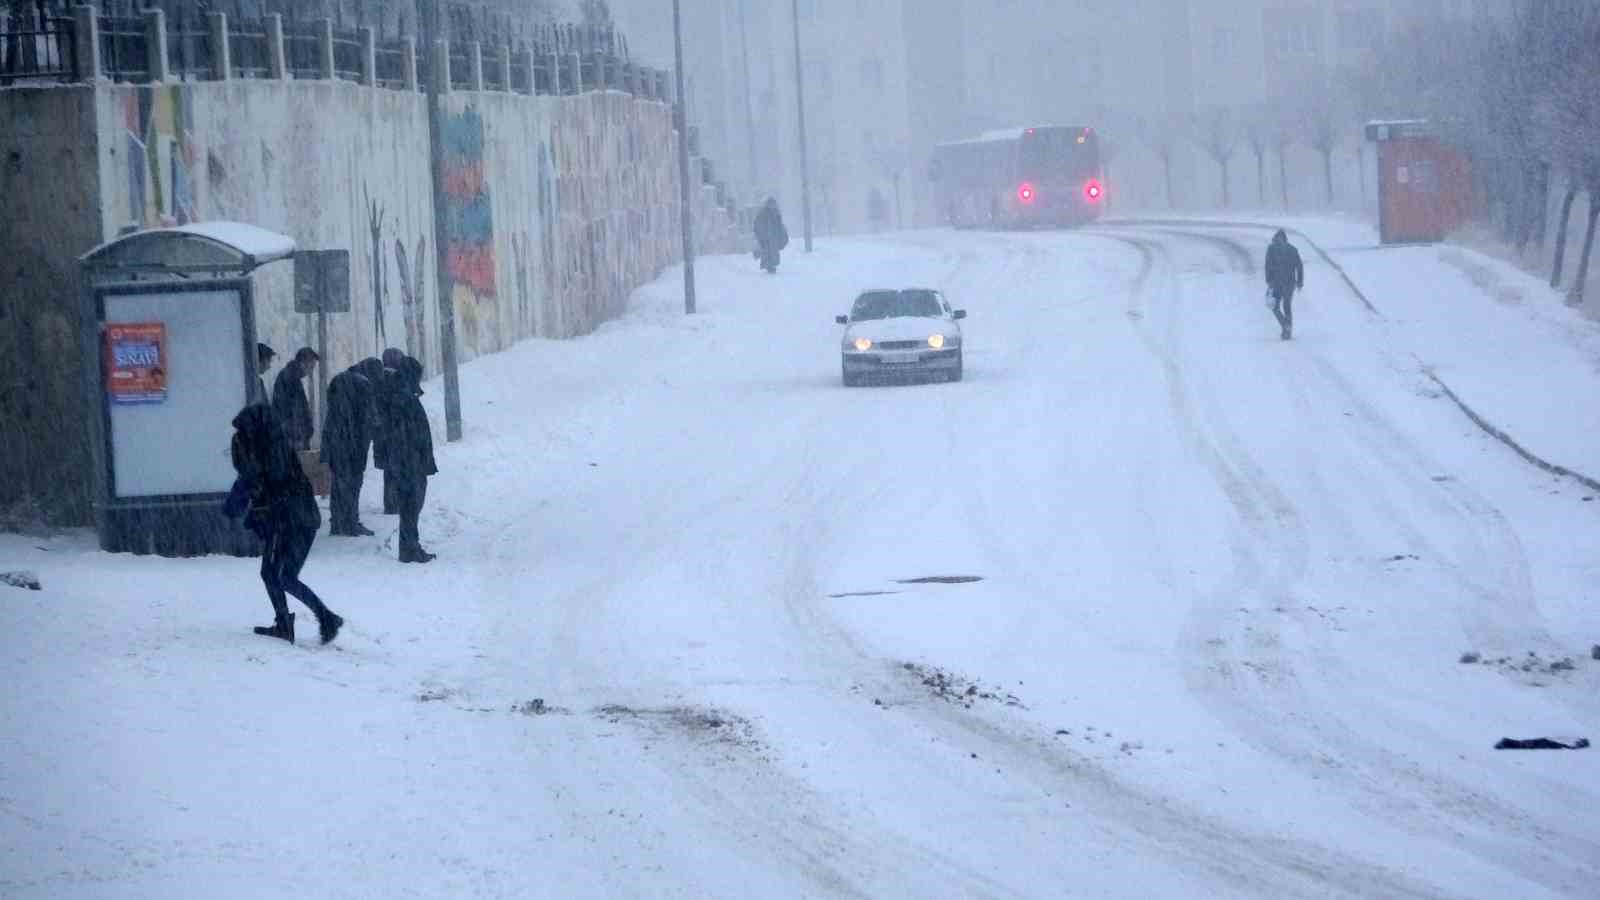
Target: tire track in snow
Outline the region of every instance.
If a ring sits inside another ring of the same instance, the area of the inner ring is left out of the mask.
[[[1575,838],[1550,823],[1536,823],[1525,810],[1507,807],[1469,784],[1425,771],[1414,761],[1368,739],[1325,706],[1315,720],[1303,715],[1281,716],[1281,709],[1318,709],[1309,688],[1311,673],[1300,674],[1292,660],[1308,654],[1285,654],[1277,617],[1255,615],[1254,621],[1272,623],[1265,638],[1236,634],[1224,646],[1202,640],[1205,634],[1225,631],[1228,617],[1221,603],[1191,622],[1191,646],[1205,646],[1215,657],[1243,642],[1252,644],[1252,656],[1270,655],[1273,671],[1284,677],[1268,682],[1269,696],[1239,689],[1237,683],[1197,683],[1217,714],[1259,745],[1321,778],[1330,778],[1366,795],[1366,802],[1403,830],[1419,831],[1417,816],[1429,817],[1425,832],[1438,839],[1469,845],[1476,856],[1559,892],[1594,875],[1593,860],[1600,859],[1600,844]],[[1417,450],[1371,409],[1326,360],[1312,354],[1315,363],[1285,380],[1303,417],[1325,415],[1328,406],[1310,403],[1309,379],[1362,411],[1363,451],[1378,458],[1401,484],[1416,485],[1412,497],[1454,518],[1465,518],[1473,532],[1487,531],[1498,546],[1496,552],[1480,545],[1464,564],[1450,569],[1462,591],[1477,598],[1480,610],[1501,606],[1509,589],[1515,607],[1532,612],[1531,583],[1517,538],[1498,511],[1460,484],[1439,485],[1424,476],[1428,468]],[[1486,822],[1515,823],[1533,832],[1534,843],[1521,850],[1510,850],[1502,839],[1465,836],[1445,814],[1469,812]],[[1486,561],[1508,560],[1509,574],[1488,580],[1504,586],[1498,591],[1459,574],[1460,569]],[[1320,661],[1337,670],[1347,684],[1361,684],[1322,635],[1306,632],[1321,645]],[[1277,601],[1258,584],[1246,593],[1259,599],[1255,612],[1266,612]],[[1257,466],[1247,465],[1251,483],[1282,497]],[[1215,236],[1170,232],[1214,246],[1236,242]],[[1230,409],[1213,404],[1207,420],[1215,427],[1229,416]],[[1403,519],[1421,546],[1443,557],[1425,538],[1423,530]],[[1423,799],[1394,794],[1396,787],[1421,791]],[[1228,441],[1226,451],[1234,460],[1243,450],[1236,441]],[[1241,245],[1230,256],[1248,261],[1248,250]],[[1565,860],[1542,852],[1550,846],[1558,847]],[[1437,497],[1448,490],[1454,503],[1440,504]],[[1282,606],[1294,605],[1293,592],[1282,595]],[[1275,535],[1255,535],[1266,540],[1257,546],[1272,546]],[[1254,702],[1250,713],[1239,709],[1238,701]],[[1303,546],[1298,538],[1290,551],[1298,556]],[[1251,586],[1249,577],[1227,592]]]

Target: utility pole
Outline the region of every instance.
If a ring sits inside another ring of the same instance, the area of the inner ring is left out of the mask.
[[[424,14],[421,18],[422,44],[428,60],[426,88],[434,229],[435,264],[437,281],[441,357],[444,370],[444,394],[447,440],[454,443],[462,438],[462,430],[453,287],[448,261],[447,199],[444,185],[441,92],[441,80],[446,77],[444,70],[448,65],[448,54],[439,52],[440,0],[424,0]]]
[[[673,13],[676,72],[675,123],[678,134],[682,243],[684,263],[685,315],[693,315],[696,311],[696,303],[690,181],[689,176],[689,159],[680,0],[673,0]]]
[[[750,68],[747,17],[747,8],[749,0],[736,0],[738,7],[738,20],[740,35],[743,80],[743,96],[745,109],[749,171],[749,190],[754,191],[758,190],[761,184],[752,92],[753,81]]]
[[[803,69],[803,61],[800,36],[800,20],[798,8],[799,0],[792,0],[796,85],[802,189],[802,203],[805,251],[810,254],[813,250],[813,241],[806,124]]]

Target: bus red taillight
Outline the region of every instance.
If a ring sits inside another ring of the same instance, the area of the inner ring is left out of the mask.
[[[1024,204],[1032,204],[1035,199],[1035,191],[1031,183],[1023,183],[1017,190],[1018,199]]]
[[[1084,193],[1087,200],[1092,203],[1097,203],[1103,198],[1103,188],[1100,182],[1095,179],[1091,179],[1086,184],[1084,188]]]

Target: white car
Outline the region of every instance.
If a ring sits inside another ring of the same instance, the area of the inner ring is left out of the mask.
[[[852,387],[869,379],[911,375],[943,375],[948,381],[960,381],[963,376],[963,342],[960,321],[966,317],[966,311],[953,309],[941,293],[929,288],[867,290],[858,296],[849,315],[836,317],[836,323],[846,326],[841,348],[843,385]]]

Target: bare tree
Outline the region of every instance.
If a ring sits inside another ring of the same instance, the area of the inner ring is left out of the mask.
[[[1221,105],[1209,107],[1197,114],[1193,123],[1193,132],[1197,143],[1218,166],[1220,171],[1222,203],[1224,208],[1231,208],[1231,196],[1229,163],[1239,142],[1239,117],[1232,108]]]
[[[1265,163],[1267,154],[1274,140],[1274,130],[1270,108],[1264,104],[1259,104],[1246,109],[1243,130],[1243,140],[1255,157],[1257,176],[1257,206],[1264,208],[1266,204],[1265,196],[1266,184]]]
[[[1173,160],[1182,142],[1185,131],[1182,123],[1170,117],[1156,117],[1150,118],[1140,117],[1137,121],[1137,130],[1143,143],[1163,161],[1166,203],[1169,209],[1176,207],[1174,187]]]
[[[1346,99],[1330,73],[1324,73],[1319,77],[1313,78],[1301,93],[1298,102],[1300,128],[1307,143],[1322,156],[1325,183],[1326,203],[1333,207],[1335,200],[1332,158],[1344,134]]]

